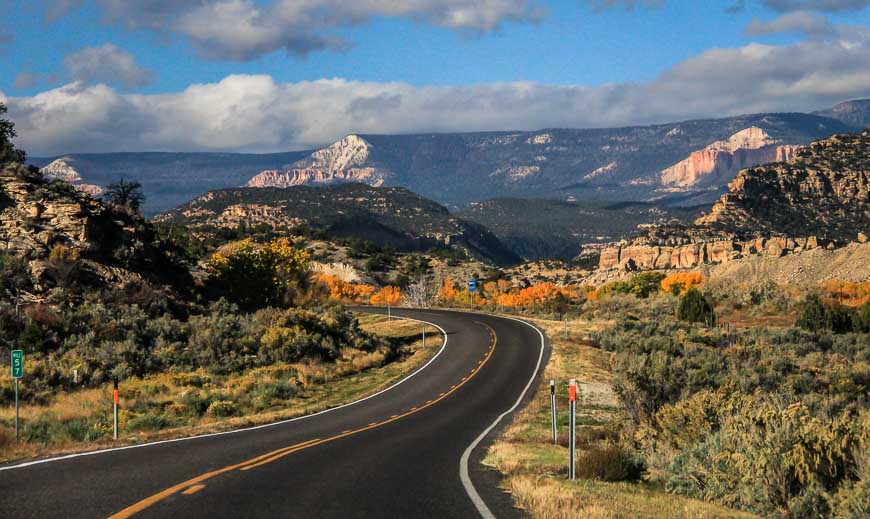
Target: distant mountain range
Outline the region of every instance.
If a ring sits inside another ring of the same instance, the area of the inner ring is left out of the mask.
[[[83,185],[100,187],[121,177],[143,182],[148,200],[144,208],[148,215],[164,211],[210,190],[236,186],[273,187],[359,182],[375,186],[402,186],[453,209],[465,208],[471,202],[501,197],[542,198],[561,200],[658,201],[663,204],[689,206],[716,201],[739,169],[793,156],[795,150],[813,140],[870,126],[870,100],[859,100],[816,113],[761,114],[612,129],[550,129],[530,131],[406,135],[351,135],[317,151],[258,155],[219,153],[155,153],[75,154],[30,160],[40,168],[60,159],[53,169],[78,175]]]
[[[144,210],[148,216],[168,210],[210,190],[244,185],[253,176],[264,169],[280,167],[294,162],[309,155],[310,151],[268,154],[136,152],[130,153],[86,154],[75,153],[54,157],[28,157],[28,163],[44,169],[46,175],[70,181],[92,194],[97,194],[101,188],[120,179],[142,182],[146,198]]]

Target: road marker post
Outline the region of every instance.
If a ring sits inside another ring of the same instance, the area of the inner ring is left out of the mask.
[[[569,400],[570,404],[569,417],[570,415],[569,424],[569,480],[575,480],[576,476],[576,405],[576,380],[571,378],[569,389]]]
[[[566,315],[564,318],[564,331],[565,339],[568,339],[568,333],[569,335],[568,326],[568,319]]]
[[[116,380],[114,381],[113,400],[113,432],[114,430],[113,436],[114,440],[118,440],[118,423],[119,425],[118,414],[119,396],[118,381]]]
[[[551,415],[552,423],[552,433],[553,443],[556,444],[557,442],[557,418],[556,405],[555,384],[555,380],[551,379],[550,384]]]
[[[422,348],[425,349],[426,341],[425,328],[425,324],[422,331]]]
[[[16,443],[19,439],[19,379],[23,377],[24,367],[24,355],[23,350],[12,350],[11,355],[11,375],[15,382],[15,427]]]

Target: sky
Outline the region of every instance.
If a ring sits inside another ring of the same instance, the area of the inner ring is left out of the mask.
[[[771,111],[812,111],[852,99],[870,97],[870,0],[161,0],[0,0],[0,96],[18,130],[17,144],[36,157],[77,152],[146,151],[282,151],[319,147],[350,133],[408,133],[624,126]]]

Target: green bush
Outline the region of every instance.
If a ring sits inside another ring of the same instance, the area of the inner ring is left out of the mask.
[[[702,293],[696,289],[692,288],[687,291],[685,295],[681,298],[677,311],[678,318],[683,321],[690,322],[705,323],[709,326],[715,325],[715,314],[712,305]]]
[[[227,417],[235,415],[238,411],[237,406],[234,402],[227,400],[216,400],[209,405],[207,412],[207,414],[217,417]]]
[[[795,324],[804,329],[812,331],[829,330],[835,333],[847,333],[854,329],[859,332],[864,325],[863,317],[859,314],[853,325],[853,317],[854,311],[838,303],[832,302],[825,302],[819,297],[815,295],[810,295],[802,306],[800,315]],[[865,311],[870,315],[870,310]],[[866,310],[862,308],[862,313]]]

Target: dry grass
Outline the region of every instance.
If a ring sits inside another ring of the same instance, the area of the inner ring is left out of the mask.
[[[406,341],[409,355],[385,364],[386,353],[382,351],[368,352],[349,349],[341,351],[341,358],[334,364],[311,362],[273,365],[254,369],[233,376],[217,376],[201,371],[186,373],[163,374],[125,381],[121,387],[122,398],[119,416],[122,440],[111,442],[112,390],[110,386],[58,394],[48,405],[20,407],[21,422],[31,424],[31,441],[15,442],[13,429],[14,407],[0,407],[0,462],[220,431],[268,423],[314,413],[364,397],[390,385],[420,366],[440,349],[443,339],[437,329],[427,325],[425,349],[420,339],[414,340],[424,327],[419,323],[364,314],[359,314],[361,326],[367,331]],[[34,431],[33,424],[39,427],[39,439]]]
[[[614,442],[614,426],[621,418],[619,403],[611,387],[610,354],[597,348],[589,338],[590,333],[608,324],[603,321],[569,321],[569,339],[564,339],[564,322],[536,319],[527,319],[543,330],[550,339],[552,354],[539,387],[529,405],[516,415],[512,423],[488,451],[484,463],[501,471],[504,476],[503,485],[513,496],[516,504],[528,512],[531,517],[544,519],[579,518],[708,518],[755,517],[716,505],[663,492],[645,483],[606,482],[587,479],[567,481],[567,383],[572,378],[577,379],[579,390],[577,415],[579,456],[605,449]],[[552,378],[557,381],[558,442],[554,444],[551,437],[549,382]]]

